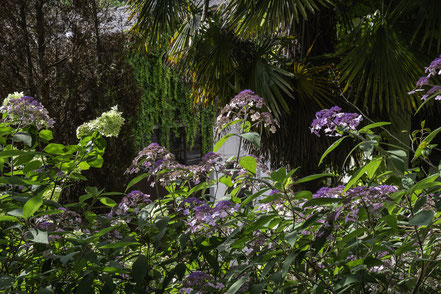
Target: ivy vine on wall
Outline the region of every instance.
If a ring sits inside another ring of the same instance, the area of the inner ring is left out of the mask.
[[[143,92],[137,110],[137,120],[133,131],[135,139],[135,144],[141,149],[151,143],[152,135],[155,132],[161,145],[170,148],[170,135],[173,133],[176,138],[183,138],[185,135],[185,140],[191,149],[199,133],[201,140],[201,152],[206,153],[212,149],[213,129],[216,112],[214,106],[202,106],[194,107],[188,87],[182,81],[177,73],[163,64],[162,54],[148,54],[144,52],[138,52],[133,55],[128,57],[130,63],[133,67],[138,85],[142,88]]]

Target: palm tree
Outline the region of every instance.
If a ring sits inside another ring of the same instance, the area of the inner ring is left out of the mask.
[[[373,1],[323,0],[224,0],[217,6],[209,6],[214,1],[142,0],[130,0],[133,13],[137,13],[138,19],[134,29],[141,36],[148,46],[154,46],[162,38],[168,48],[167,61],[179,67],[192,84],[195,102],[219,101],[222,105],[236,92],[248,87],[266,99],[274,111],[282,120],[281,137],[269,139],[273,159],[299,165],[301,160],[318,161],[320,150],[324,150],[325,146],[313,145],[306,126],[318,108],[345,102],[340,98],[341,90],[350,102],[356,104],[375,118],[397,113],[402,117],[418,106],[419,98],[406,95],[423,71],[424,65],[438,53],[441,40],[441,9],[435,9],[441,5],[438,0],[377,0]],[[318,147],[312,156],[307,148],[295,149],[300,146],[298,142]],[[301,124],[302,130],[296,129]]]

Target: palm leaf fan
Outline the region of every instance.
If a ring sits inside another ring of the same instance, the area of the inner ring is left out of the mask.
[[[341,81],[354,97],[355,102],[372,111],[396,111],[400,109],[414,109],[418,105],[415,97],[410,96],[406,93],[411,90],[422,73],[423,65],[417,60],[407,44],[401,40],[391,25],[387,23],[387,19],[377,12],[364,18],[348,37],[348,41],[342,43],[339,49],[339,54],[344,57],[338,66],[341,73]]]

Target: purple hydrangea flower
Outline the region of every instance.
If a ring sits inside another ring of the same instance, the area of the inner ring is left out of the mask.
[[[276,133],[276,127],[280,127],[278,121],[273,118],[270,110],[265,103],[264,99],[257,95],[252,90],[244,90],[237,95],[222,109],[220,114],[217,119],[217,129],[219,134],[225,125],[236,120],[251,120],[252,126],[262,125],[273,133]]]
[[[365,208],[369,213],[374,214],[378,213],[383,207],[386,202],[390,200],[389,195],[398,191],[398,187],[387,185],[381,185],[377,186],[358,186],[347,190],[345,194],[342,194],[345,186],[340,186],[332,188],[326,187],[320,188],[313,196],[313,198],[340,198],[344,199],[344,207],[338,207],[334,216],[334,220],[337,220],[343,214],[346,222],[355,221],[360,208]]]
[[[428,75],[427,77],[431,78],[430,77],[435,75],[440,74],[441,68],[441,56],[431,62],[431,64],[427,67],[425,71]]]
[[[347,113],[341,112],[341,107],[335,106],[330,109],[324,109],[316,113],[316,117],[313,121],[311,127],[311,132],[319,136],[321,135],[319,133],[323,128],[326,136],[342,136],[336,131],[341,128],[346,129],[355,130],[360,123],[363,119],[362,116],[356,113]]]
[[[55,122],[50,116],[46,108],[39,102],[32,97],[23,96],[16,99],[15,98],[6,100],[5,101],[2,107],[0,107],[0,112],[7,113],[7,117],[3,120],[12,124],[16,124],[22,127],[26,127],[30,125],[35,125],[38,129],[45,128],[52,128]]]
[[[427,100],[428,97],[434,94],[438,93],[438,94],[435,98],[435,100],[441,100],[441,86],[435,85],[437,86],[434,86],[425,93],[421,98],[421,100]]]
[[[121,217],[125,216],[128,210],[132,208],[133,209],[137,212],[139,211],[139,207],[140,207],[147,204],[151,202],[150,197],[150,195],[149,195],[137,190],[135,190],[131,192],[126,196],[124,196],[120,203],[118,205],[113,207],[111,211],[108,215],[109,218],[114,217]],[[130,221],[130,219],[127,220]]]

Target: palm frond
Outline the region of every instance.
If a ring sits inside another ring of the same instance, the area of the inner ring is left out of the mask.
[[[135,24],[131,29],[139,35],[151,45],[158,44],[164,44],[164,39],[168,39],[180,26],[183,20],[189,13],[189,9],[193,6],[192,1],[182,0],[129,0],[129,9],[131,13],[131,17],[137,19]]]
[[[372,111],[396,111],[400,109],[413,109],[418,105],[414,97],[410,97],[407,92],[413,89],[415,82],[422,73],[423,65],[416,58],[406,43],[402,41],[393,28],[380,13],[376,12],[376,14],[365,17],[349,36],[348,41],[342,44],[339,53],[344,56],[339,65],[339,69],[342,74],[341,79],[346,88],[351,88],[354,100]]]
[[[268,0],[230,0],[226,10],[229,16],[229,23],[237,28],[238,32],[252,35],[258,33],[264,33],[273,34],[280,30],[284,30],[291,27],[294,22],[298,22],[302,19],[307,19],[309,13],[314,13],[322,6],[331,4],[331,0],[280,0],[276,1]]]

